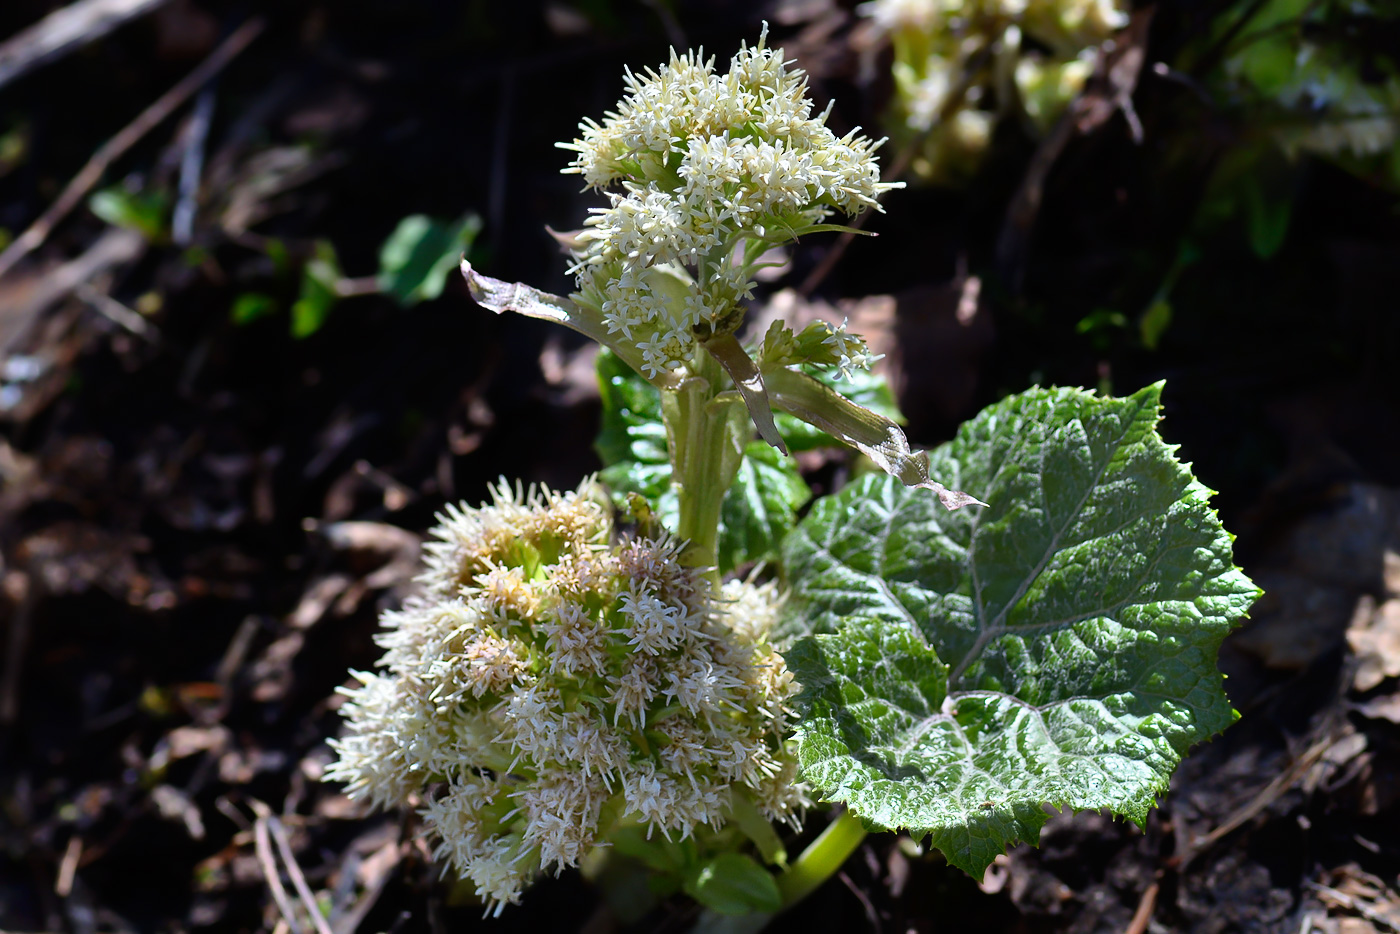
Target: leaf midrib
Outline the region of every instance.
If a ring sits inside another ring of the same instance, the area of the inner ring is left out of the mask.
[[[948,684],[950,693],[968,669],[990,642],[1006,632],[1003,622],[1010,609],[1017,605],[1048,565],[1050,558],[1057,552],[1060,539],[1079,514],[1122,448],[1126,438],[1135,425],[1141,409],[1141,404],[1127,420],[1123,430],[1115,441],[1111,451],[1086,487],[1076,506],[1066,514],[1065,520],[1052,535],[1044,553],[1032,571],[1021,581],[1012,597],[1006,601],[995,619],[984,626],[985,607],[977,560],[978,532],[981,518],[987,510],[980,510],[973,521],[967,551],[969,566],[973,577],[978,634],[973,644],[949,675]],[[1039,471],[1038,480],[1043,507],[1048,515],[1050,511],[1044,500],[1045,462],[1045,445],[1049,438],[1048,434],[1041,438],[1041,449],[1038,453]],[[1017,449],[1026,442],[1019,442],[1008,452],[993,478],[993,489],[1006,464],[1010,462]],[[1074,418],[1083,427],[1083,414]]]

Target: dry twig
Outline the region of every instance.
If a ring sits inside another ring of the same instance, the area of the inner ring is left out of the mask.
[[[1233,813],[1214,829],[1203,836],[1191,839],[1183,848],[1181,853],[1170,862],[1178,872],[1183,872],[1194,859],[1225,837],[1263,811],[1292,787],[1318,762],[1338,739],[1330,733],[1314,743],[1295,759],[1293,763],[1248,802]]]
[[[124,23],[149,12],[164,4],[167,0],[80,0],[55,11],[36,24],[0,44],[0,88],[43,64],[103,37]]]
[[[272,847],[269,824],[273,817],[265,805],[260,808],[255,805],[255,809],[260,811],[254,827],[255,852],[260,867],[278,908],[282,921],[293,934],[303,934],[303,930],[296,917],[294,906],[282,882],[279,868]]]
[[[55,226],[65,218],[100,180],[109,166],[172,113],[224,68],[260,34],[265,24],[261,18],[253,18],[244,23],[188,75],[153,103],[97,151],[63,191],[58,198],[28,229],[0,254],[0,278],[22,259],[43,243]]]
[[[278,852],[296,891],[318,934],[332,934],[291,848],[285,828],[277,817],[270,814],[260,819],[266,822],[277,846]]]

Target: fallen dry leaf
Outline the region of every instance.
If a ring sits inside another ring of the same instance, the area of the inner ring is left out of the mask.
[[[1387,678],[1400,677],[1400,599],[1390,600],[1373,610],[1374,602],[1370,597],[1363,597],[1358,604],[1358,611],[1346,633],[1348,646],[1357,657],[1358,664],[1353,680],[1353,687],[1359,692],[1366,692],[1378,686]]]

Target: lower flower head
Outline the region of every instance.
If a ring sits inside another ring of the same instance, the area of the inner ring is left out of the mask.
[[[668,536],[614,538],[610,513],[583,492],[513,491],[502,483],[486,507],[449,509],[429,546],[424,596],[385,616],[380,673],[360,675],[362,687],[346,690],[347,734],[333,743],[340,757],[326,775],[378,806],[406,805],[415,796],[427,799],[421,816],[440,842],[437,855],[473,884],[489,906],[515,902],[536,873],[573,866],[621,819],[668,836],[686,837],[699,826],[724,824],[732,794],[746,794],[769,818],[791,820],[806,802],[784,741],[793,683],[780,655],[765,641],[778,604],[773,589],[732,582],[715,596],[701,573],[680,563],[680,543]],[[428,783],[445,783],[441,794],[427,794]]]

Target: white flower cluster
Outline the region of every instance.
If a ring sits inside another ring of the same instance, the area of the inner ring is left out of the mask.
[[[839,377],[850,380],[856,370],[869,370],[875,362],[883,358],[884,354],[873,354],[863,338],[848,331],[848,318],[844,318],[839,326],[823,320],[814,321],[799,334],[795,334],[782,320],[776,320],[770,325],[759,348],[759,356],[764,365],[785,366],[797,363],[806,363],[837,367]]]
[[[782,51],[765,48],[766,28],[756,47],[740,49],[723,75],[700,53],[675,54],[659,70],[625,74],[627,95],[602,122],[584,121],[581,138],[561,146],[577,154],[565,173],[581,174],[590,188],[609,189],[610,206],[593,209],[575,255],[576,301],[599,310],[610,329],[641,349],[646,376],[683,368],[695,348],[695,334],[734,329],[739,301],[750,297],[752,265],[760,250],[745,250],[745,243],[769,246],[786,242],[816,226],[835,209],[851,216],[878,205],[879,194],[898,185],[881,182],[872,152],[879,144],[853,132],[838,138],[825,124],[826,114],[813,116],[803,71],[786,67]]]
[[[574,866],[615,827],[629,824],[683,839],[701,825],[722,826],[734,795],[746,795],[768,818],[792,821],[809,802],[795,779],[796,763],[784,744],[794,683],[781,656],[765,640],[779,604],[772,588],[730,582],[716,600],[702,574],[679,563],[680,542],[634,536],[613,544],[610,513],[582,492],[513,491],[503,481],[489,506],[448,510],[429,545],[423,595],[383,618],[381,671],[355,673],[362,686],[346,691],[347,733],[333,744],[339,757],[326,775],[381,808],[427,800],[420,814],[440,842],[436,854],[472,883],[489,908],[516,901],[536,873]]]
[[[1092,73],[1097,46],[1128,22],[1127,0],[870,0],[857,8],[881,35],[888,35],[896,55],[892,68],[896,91],[895,125],[902,125],[904,136],[924,138],[923,154],[913,162],[913,169],[923,176],[945,181],[970,167],[989,142],[996,117],[1010,105],[1006,91],[1013,86],[1021,110],[1043,131],[1054,121]]]
[[[840,326],[830,326],[830,333],[823,340],[823,344],[830,349],[841,377],[850,380],[854,370],[869,370],[873,364],[885,356],[872,354],[863,338],[858,335],[851,334],[847,329],[848,318],[844,318]]]

